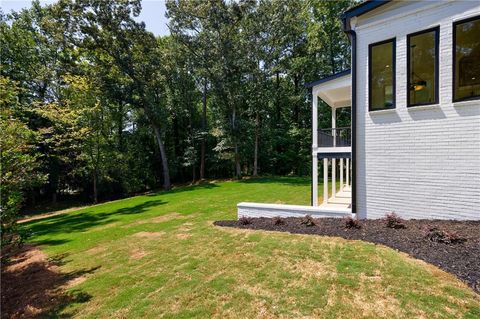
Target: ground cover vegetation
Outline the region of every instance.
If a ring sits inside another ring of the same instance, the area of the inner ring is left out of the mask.
[[[363,240],[388,246],[430,263],[457,276],[480,293],[480,235],[479,231],[480,221],[405,220],[394,213],[388,213],[383,220],[360,220],[350,217],[343,219],[336,219],[328,218],[316,219],[309,216],[302,218],[249,218],[246,224],[242,220],[230,220],[218,221],[215,225],[276,231],[285,231],[293,233],[343,237],[347,239]]]
[[[307,235],[317,229],[333,230],[328,223],[312,218],[313,225],[295,221],[296,228],[305,230],[305,235],[278,231],[292,223],[287,219],[276,219],[278,226],[270,219],[271,231],[214,226],[216,220],[236,220],[236,203],[243,201],[309,204],[310,182],[308,178],[282,177],[244,179],[240,181],[203,183],[195,186],[179,187],[167,192],[158,192],[55,214],[45,218],[21,223],[21,227],[32,231],[26,251],[11,258],[11,262],[2,269],[2,316],[13,318],[32,316],[58,318],[377,318],[459,318],[472,319],[480,317],[480,295],[454,276],[434,266],[385,246],[364,241],[341,239],[339,233],[349,234],[367,232],[373,226],[361,223],[361,229],[345,229],[345,221],[339,219],[337,227],[341,230],[332,237]],[[404,233],[408,240],[412,224],[407,221],[403,229],[388,228],[381,219],[376,230],[386,238],[391,237],[391,232]],[[458,235],[470,241],[475,234],[458,231]],[[442,223],[434,223],[440,230],[457,230]],[[439,242],[434,250],[438,251],[450,245]],[[257,228],[257,220],[253,219],[245,227]]]
[[[349,43],[341,28],[339,14],[354,4],[351,0],[337,1],[306,0],[292,1],[269,0],[255,1],[192,0],[188,1],[168,0],[166,4],[170,31],[170,36],[156,37],[135,19],[141,10],[141,0],[61,0],[51,5],[41,5],[35,0],[32,7],[18,12],[2,12],[0,18],[0,107],[2,243],[7,244],[18,238],[15,223],[19,210],[31,207],[57,207],[68,199],[93,203],[159,188],[170,189],[172,184],[186,183],[205,178],[228,178],[264,174],[309,175],[310,161],[311,116],[308,91],[304,87],[304,83],[349,68]],[[330,109],[322,104],[320,127],[330,127]],[[338,126],[349,125],[349,109],[341,109]]]

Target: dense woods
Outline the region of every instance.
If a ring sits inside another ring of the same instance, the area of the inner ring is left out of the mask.
[[[231,1],[217,0],[166,1],[171,36],[156,37],[134,18],[141,12],[141,0],[62,0],[46,7],[34,2],[31,8],[19,12],[3,13],[0,20],[1,44],[0,106],[2,242],[10,240],[8,234],[15,229],[15,218],[22,207],[60,201],[73,196],[91,202],[124,196],[161,187],[168,189],[175,183],[187,183],[206,178],[240,178],[245,175],[274,174],[308,175],[310,171],[311,118],[309,98],[305,83],[349,68],[349,43],[342,30],[338,15],[352,5],[352,1],[300,0],[296,1],[254,0]],[[322,106],[320,127],[329,127],[329,107]],[[339,113],[339,123],[349,120],[348,108]]]

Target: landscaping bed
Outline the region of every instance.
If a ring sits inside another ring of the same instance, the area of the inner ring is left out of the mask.
[[[384,245],[393,248],[430,263],[442,269],[455,275],[472,287],[475,291],[480,292],[480,221],[411,220],[402,220],[395,216],[391,216],[387,219],[358,221],[351,219],[326,218],[314,219],[307,216],[307,218],[244,218],[237,220],[216,221],[214,225],[239,228],[289,232],[292,233],[328,236],[336,236],[353,240],[362,240]]]

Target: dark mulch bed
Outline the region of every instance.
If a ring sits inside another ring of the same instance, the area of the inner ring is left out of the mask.
[[[216,221],[214,225],[247,229],[256,229],[276,231],[283,231],[293,233],[332,236],[355,240],[363,240],[388,246],[435,265],[442,269],[455,275],[472,287],[475,291],[480,292],[480,221],[466,221],[414,220],[400,221],[406,228],[390,228],[386,226],[386,220],[365,220],[359,222],[361,228],[346,228],[346,220],[330,218],[313,219],[314,225],[308,226],[304,218],[277,218],[256,218],[237,220]]]

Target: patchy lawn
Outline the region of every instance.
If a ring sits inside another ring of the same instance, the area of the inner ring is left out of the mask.
[[[46,314],[52,317],[69,316],[88,318],[132,318],[136,317],[157,318],[265,318],[278,317],[361,318],[478,318],[480,314],[480,296],[455,277],[435,267],[388,248],[365,242],[335,238],[217,227],[212,224],[214,220],[236,219],[236,202],[245,201],[309,204],[310,180],[299,178],[266,178],[234,182],[213,183],[176,189],[170,192],[130,198],[25,223],[34,233],[30,243],[40,245],[42,252],[50,259],[41,261],[44,269],[58,274],[45,289],[51,292],[61,292],[62,297],[52,299],[53,310],[34,303],[32,312]],[[13,301],[5,296],[2,284],[2,306]],[[41,270],[26,277],[33,283],[35,274],[44,274]],[[13,271],[22,272],[22,267],[14,267]]]
[[[244,218],[240,220],[228,220],[215,222],[215,225],[248,229],[279,231],[301,234],[308,234],[341,237],[347,239],[357,239],[385,245],[404,252],[416,258],[423,260],[457,276],[478,292],[480,292],[480,221],[418,220],[390,220],[397,223],[388,228],[385,220],[368,220],[358,221],[350,219],[329,218],[311,219],[312,224],[306,225],[308,218],[276,218]]]

